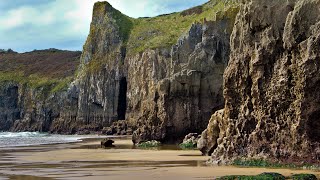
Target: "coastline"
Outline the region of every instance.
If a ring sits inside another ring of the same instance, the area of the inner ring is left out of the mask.
[[[320,172],[305,170],[281,169],[251,168],[241,168],[229,166],[207,166],[205,162],[209,157],[201,156],[201,151],[191,150],[172,150],[168,149],[162,150],[151,150],[133,149],[131,139],[128,137],[114,137],[116,148],[106,149],[97,148],[100,146],[100,138],[94,139],[84,139],[80,142],[61,144],[55,144],[26,147],[19,147],[12,149],[0,150],[0,179],[25,179],[29,180],[38,179],[48,180],[55,179],[128,179],[134,180],[139,179],[214,179],[217,177],[227,175],[256,175],[265,172],[277,172],[287,176],[299,173],[309,173],[316,174],[319,178]]]

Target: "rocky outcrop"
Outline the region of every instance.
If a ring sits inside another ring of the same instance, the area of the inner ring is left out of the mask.
[[[141,69],[142,72],[135,70],[129,71],[128,76],[130,78],[131,73],[146,75],[145,71],[150,69],[148,76],[149,83],[144,85],[141,80],[138,81],[134,79],[133,83],[137,83],[131,91],[129,89],[129,94],[132,98],[134,105],[139,105],[139,112],[134,111],[131,114],[137,121],[138,130],[133,133],[133,141],[136,143],[150,139],[156,139],[154,140],[176,142],[181,141],[181,137],[190,132],[198,132],[205,128],[212,113],[223,106],[222,89],[222,76],[229,58],[229,42],[230,32],[224,30],[233,26],[233,19],[236,13],[231,17],[224,16],[219,21],[205,21],[202,23],[193,24],[187,35],[180,38],[179,42],[171,48],[171,53],[165,50],[156,52],[156,51],[148,53],[146,58],[139,61],[134,60],[134,63],[148,61],[149,66]],[[141,95],[134,97],[130,92],[135,92],[133,89],[137,89]],[[229,11],[236,11],[236,9],[229,9]],[[132,109],[137,108],[133,105]],[[171,64],[165,63],[161,62],[168,62]],[[149,95],[146,99],[145,95]]]
[[[212,113],[224,107],[224,102],[222,94],[223,73],[228,63],[230,51],[230,35],[238,9],[237,3],[230,0],[221,2],[213,0],[195,10],[191,9],[184,12],[150,18],[133,19],[124,15],[115,9],[107,2],[97,2],[94,7],[90,33],[84,46],[80,61],[80,67],[73,83],[69,84],[68,90],[53,96],[46,94],[40,104],[35,100],[35,105],[31,106],[34,113],[30,121],[21,120],[18,124],[14,125],[14,131],[24,127],[30,127],[28,123],[33,122],[39,126],[42,121],[46,121],[46,128],[25,128],[25,130],[37,130],[68,134],[72,133],[89,133],[103,130],[118,134],[125,134],[125,131],[133,129],[133,142],[138,143],[150,140],[155,140],[163,142],[180,142],[186,134],[191,132],[200,133],[207,125]],[[28,96],[29,89],[21,98],[36,98],[36,92]],[[171,24],[181,20],[182,24],[172,29]],[[53,113],[54,117],[41,113],[42,109]],[[125,127],[116,122],[125,120]],[[106,128],[114,124],[114,128]],[[155,26],[148,26],[151,22]],[[164,30],[162,26],[169,27]],[[163,23],[159,27],[158,23]]]
[[[89,35],[85,44],[81,58],[80,70],[77,79],[71,86],[68,97],[66,101],[66,107],[62,112],[61,118],[53,120],[52,132],[69,133],[74,133],[84,131],[101,131],[103,127],[110,126],[115,120],[124,120],[124,115],[126,110],[123,104],[123,97],[125,100],[127,83],[125,76],[125,67],[123,64],[125,56],[125,50],[123,46],[124,38],[121,33],[116,18],[119,15],[126,17],[116,10],[107,2],[97,2],[94,7],[93,16]]]
[[[237,18],[231,39],[231,55],[229,64],[224,75],[224,89],[225,105],[223,119],[214,116],[212,122],[204,133],[211,131],[215,132],[220,131],[218,139],[215,133],[208,134],[212,139],[211,144],[218,143],[213,152],[212,157],[214,162],[228,162],[237,157],[257,157],[281,159],[285,161],[318,162],[320,153],[319,138],[319,106],[319,87],[319,70],[320,14],[320,2],[316,0],[296,0],[284,1],[272,0],[268,1],[250,0],[242,4],[240,12]]]
[[[176,46],[173,47],[167,62],[171,63],[166,66],[170,70],[167,75],[163,74],[157,77],[156,73],[166,72],[166,68],[157,72],[158,67],[154,67],[162,64],[152,55],[156,52],[150,52],[148,57],[140,61],[148,61],[150,68],[146,67],[139,69],[143,71],[150,69],[149,73],[150,81],[145,86],[141,79],[133,79],[131,86],[129,86],[129,95],[133,98],[129,103],[129,108],[132,102],[140,105],[138,114],[134,111],[130,114],[137,119],[138,129],[133,135],[133,141],[137,143],[150,139],[172,141],[181,141],[178,139],[191,132],[198,132],[205,128],[208,121],[212,113],[223,106],[222,89],[222,76],[228,61],[229,56],[229,37],[228,33],[221,32],[224,22],[212,23],[214,22],[207,22],[204,24],[194,24],[191,28],[188,35],[181,38]],[[131,73],[144,74],[136,70],[132,69],[128,75],[130,81],[131,77]],[[139,96],[133,96],[130,92],[135,92],[136,88],[140,94]],[[145,95],[149,96],[146,99]],[[161,62],[161,55],[159,59]],[[153,59],[155,60],[152,64]]]
[[[116,10],[109,4],[105,2],[95,3],[91,29],[81,59],[81,70],[77,80],[69,93],[72,98],[68,98],[67,105],[60,118],[53,121],[53,131],[76,132],[82,129],[98,130],[110,126],[118,120],[126,120],[126,126],[135,128],[133,135],[133,142],[138,143],[150,140],[156,140],[164,142],[180,141],[188,132],[200,132],[205,128],[212,113],[216,110],[222,108],[224,103],[222,95],[222,77],[229,58],[229,39],[237,10],[236,6],[231,6],[217,15],[216,20],[208,21],[204,19],[200,22],[195,22],[186,35],[182,35],[177,44],[171,47],[148,48],[140,52],[136,52],[132,49],[126,49],[131,46],[128,42],[130,28],[135,21]],[[109,132],[118,131],[115,133],[126,134],[122,130],[111,128],[103,129]],[[154,34],[147,32],[146,39]]]
[[[197,144],[197,148],[201,151],[203,155],[207,155],[211,156],[211,155],[216,148],[217,148],[218,144],[217,139],[218,141],[219,136],[224,134],[224,131],[222,130],[226,129],[225,124],[223,120],[223,116],[224,110],[220,110],[216,112],[212,116],[207,127],[207,129],[202,132],[201,137],[198,141]]]
[[[51,123],[54,119],[59,117],[64,103],[63,98],[64,100],[66,96],[66,92],[53,93],[49,96],[46,91],[46,90],[42,88],[38,89],[34,89],[30,88],[26,85],[8,81],[9,82],[1,82],[0,89],[0,131],[37,131],[46,132],[50,131]]]
[[[182,142],[182,143],[179,144],[179,146],[183,148],[184,147],[196,148],[197,146],[197,144],[199,140],[202,137],[197,133],[188,133],[190,134],[186,135]]]
[[[132,135],[133,131],[133,127],[130,127],[127,121],[125,120],[121,120],[114,122],[110,127],[106,127],[102,130],[102,134],[111,135]]]
[[[0,131],[35,131],[48,132],[51,128],[51,124],[53,120],[60,117],[60,113],[64,106],[64,102],[67,96],[66,90],[67,90],[68,83],[71,79],[79,62],[80,52],[63,51],[55,49],[50,49],[48,50],[36,51],[25,53],[17,53],[9,51],[0,55]]]
[[[18,97],[19,97],[18,93],[18,89],[17,85],[13,84],[7,84],[4,86],[0,86],[0,122],[1,126],[0,127],[0,131],[2,131],[10,129],[13,125],[15,120],[20,118],[20,110],[18,106]]]

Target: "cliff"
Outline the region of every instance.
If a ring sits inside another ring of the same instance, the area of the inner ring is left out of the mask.
[[[89,35],[83,49],[77,74],[75,71],[78,64],[75,60],[81,53],[55,50],[38,51],[22,54],[11,51],[0,51],[0,130],[23,131],[47,131],[57,133],[87,133],[106,130],[110,133],[129,134],[133,133],[133,142],[137,143],[148,140],[158,140],[162,142],[176,142],[190,132],[203,132],[198,144],[199,149],[205,154],[212,155],[212,163],[229,163],[237,157],[262,158],[302,162],[318,162],[320,153],[319,136],[320,89],[319,62],[320,2],[316,0],[274,0],[266,1],[254,0],[238,1],[228,0],[222,1],[212,0],[205,4],[184,11],[151,18],[131,18],[121,13],[106,2],[95,3]]]
[[[231,51],[229,64],[224,74],[224,89],[225,105],[224,110],[218,112],[212,116],[208,128],[203,133],[200,147],[204,153],[212,154],[213,162],[229,162],[238,157],[256,157],[298,162],[311,162],[318,163],[320,154],[319,137],[319,74],[320,0],[297,0],[283,1],[273,0],[267,1],[249,0],[242,3],[231,38]]]
[[[17,53],[12,51],[6,51],[0,54],[0,131],[49,131],[53,119],[59,116],[66,93],[69,83],[73,80],[73,76],[78,65],[81,52],[62,51],[55,49],[49,49],[47,50],[36,51],[25,53]]]
[[[20,131],[24,130],[35,131],[45,131],[68,134],[97,132],[118,122],[134,131],[132,140],[136,143],[152,139],[164,142],[173,142],[178,141],[186,134],[190,132],[201,132],[206,126],[211,115],[214,111],[223,107],[224,103],[222,93],[223,73],[228,63],[230,51],[230,36],[238,10],[238,4],[231,1],[218,1],[212,0],[206,4],[180,12],[149,18],[131,18],[121,13],[106,2],[99,2],[95,3],[90,31],[81,56],[79,68],[75,75],[75,66],[68,66],[67,58],[60,54],[67,53],[53,49],[42,51],[36,51],[23,55],[3,50],[0,70],[4,77],[1,89],[1,130]],[[21,62],[25,71],[19,72],[20,65],[12,66],[12,62],[20,62],[19,56],[30,60]],[[48,60],[43,62],[39,59],[44,57]],[[45,67],[46,62],[53,66]],[[54,61],[55,57],[62,61]],[[123,133],[133,133],[120,130]],[[12,60],[7,60],[10,55]],[[51,57],[46,56],[51,53]]]
[[[223,106],[222,87],[222,76],[229,58],[229,40],[231,32],[238,9],[236,3],[230,2],[211,1],[204,5],[178,13],[150,18],[144,18],[134,19],[124,15],[106,2],[95,3],[90,32],[82,53],[80,71],[71,91],[72,97],[68,99],[66,107],[60,118],[53,121],[53,131],[62,132],[96,131],[109,126],[121,119],[134,130],[133,139],[135,143],[153,139],[165,142],[177,141],[189,132],[200,132],[205,128],[212,113]]]

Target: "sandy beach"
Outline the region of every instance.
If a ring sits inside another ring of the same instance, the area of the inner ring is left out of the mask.
[[[174,148],[168,147],[163,150],[150,150],[132,149],[132,141],[127,137],[125,138],[119,138],[115,139],[116,148],[108,149],[99,148],[100,139],[90,140],[85,140],[84,142],[76,143],[14,148],[10,149],[0,149],[0,180],[7,179],[45,180],[56,179],[113,179],[117,180],[128,179],[132,180],[145,179],[170,179],[174,180],[183,179],[214,179],[220,176],[229,175],[256,175],[265,172],[277,172],[287,176],[298,173],[311,173],[315,174],[319,177],[320,173],[311,171],[301,170],[279,169],[251,168],[241,168],[229,166],[207,166],[205,162],[210,157],[203,157],[199,151],[169,150]]]

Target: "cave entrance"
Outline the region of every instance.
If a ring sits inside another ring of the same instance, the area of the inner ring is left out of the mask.
[[[118,116],[118,120],[125,120],[126,111],[127,105],[127,81],[125,77],[122,77],[120,80],[119,84],[119,88],[118,105],[117,112]]]
[[[320,110],[314,112],[309,116],[307,124],[307,133],[310,139],[315,142],[320,142]]]

